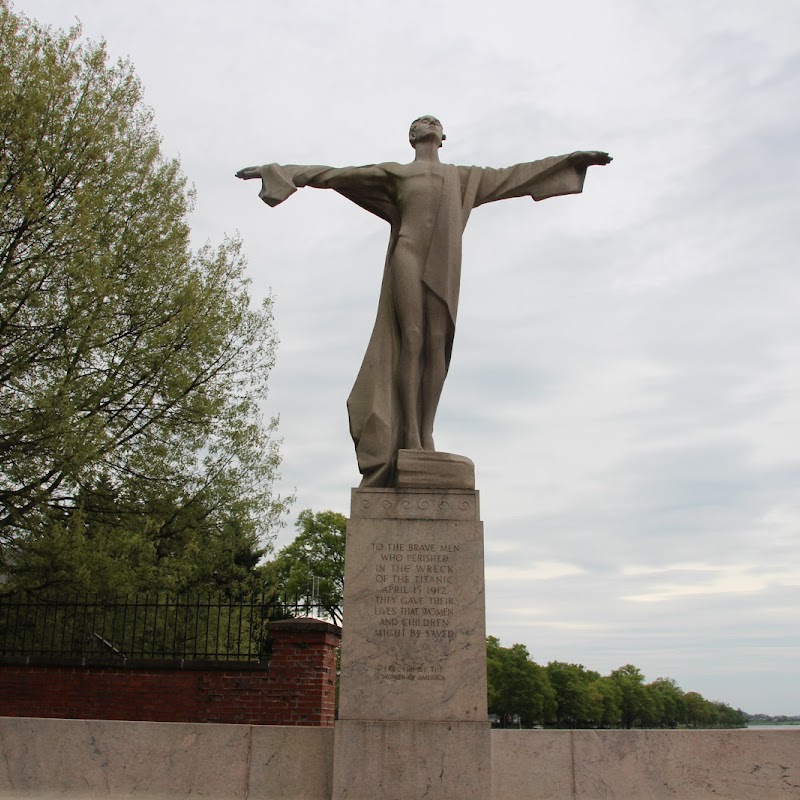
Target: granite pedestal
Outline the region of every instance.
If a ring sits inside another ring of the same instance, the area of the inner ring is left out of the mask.
[[[333,800],[404,800],[423,796],[429,800],[487,800],[490,796],[490,726],[487,720],[483,539],[476,490],[353,489],[345,563],[345,606],[348,615],[343,629],[339,717],[336,727]]]

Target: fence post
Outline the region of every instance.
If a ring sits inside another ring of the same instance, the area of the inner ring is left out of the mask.
[[[333,624],[312,618],[294,618],[267,623],[272,644],[269,666],[270,681],[281,682],[286,688],[286,694],[280,698],[285,705],[284,712],[287,724],[333,726],[335,716],[336,690],[336,654],[341,638],[341,629]]]

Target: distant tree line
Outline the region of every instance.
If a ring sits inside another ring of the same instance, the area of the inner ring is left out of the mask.
[[[497,637],[490,636],[487,640],[488,693],[489,713],[495,715],[501,727],[531,727],[537,725],[569,728],[622,727],[626,728],[743,727],[748,715],[721,702],[708,700],[696,692],[683,692],[676,682],[669,678],[659,678],[647,684],[640,669],[630,664],[620,667],[606,676],[577,664],[554,661],[543,667],[532,660],[526,647],[520,643],[504,648]]]
[[[796,725],[800,726],[800,715],[790,715],[792,716],[783,715],[748,714],[747,719],[748,724],[757,725]]]

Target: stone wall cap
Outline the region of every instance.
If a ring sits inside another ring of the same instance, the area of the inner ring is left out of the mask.
[[[341,628],[334,624],[326,621],[311,617],[300,617],[281,620],[275,620],[267,623],[267,627],[270,632],[280,632],[290,631],[305,632],[318,632],[329,633],[334,636],[341,637]]]
[[[200,671],[265,671],[268,665],[262,660],[227,659],[149,658],[104,655],[88,656],[48,656],[31,655],[27,656],[0,656],[0,668],[8,666],[53,669],[70,669],[82,668],[88,671],[96,670],[141,671],[177,670]]]

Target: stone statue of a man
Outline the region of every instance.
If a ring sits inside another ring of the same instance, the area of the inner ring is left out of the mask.
[[[395,485],[395,466],[399,449],[435,451],[433,437],[434,418],[450,361],[455,328],[460,282],[462,234],[472,208],[495,200],[528,195],[537,201],[554,196],[581,192],[588,166],[608,164],[612,159],[605,152],[581,151],[499,169],[441,164],[438,151],[446,137],[437,118],[423,115],[411,124],[409,138],[416,155],[410,164],[387,163],[346,168],[273,164],[244,168],[235,174],[241,179],[262,179],[261,199],[272,207],[282,202],[300,187],[330,188],[390,223],[391,231],[376,321],[362,366],[347,403],[363,487],[387,487]]]

